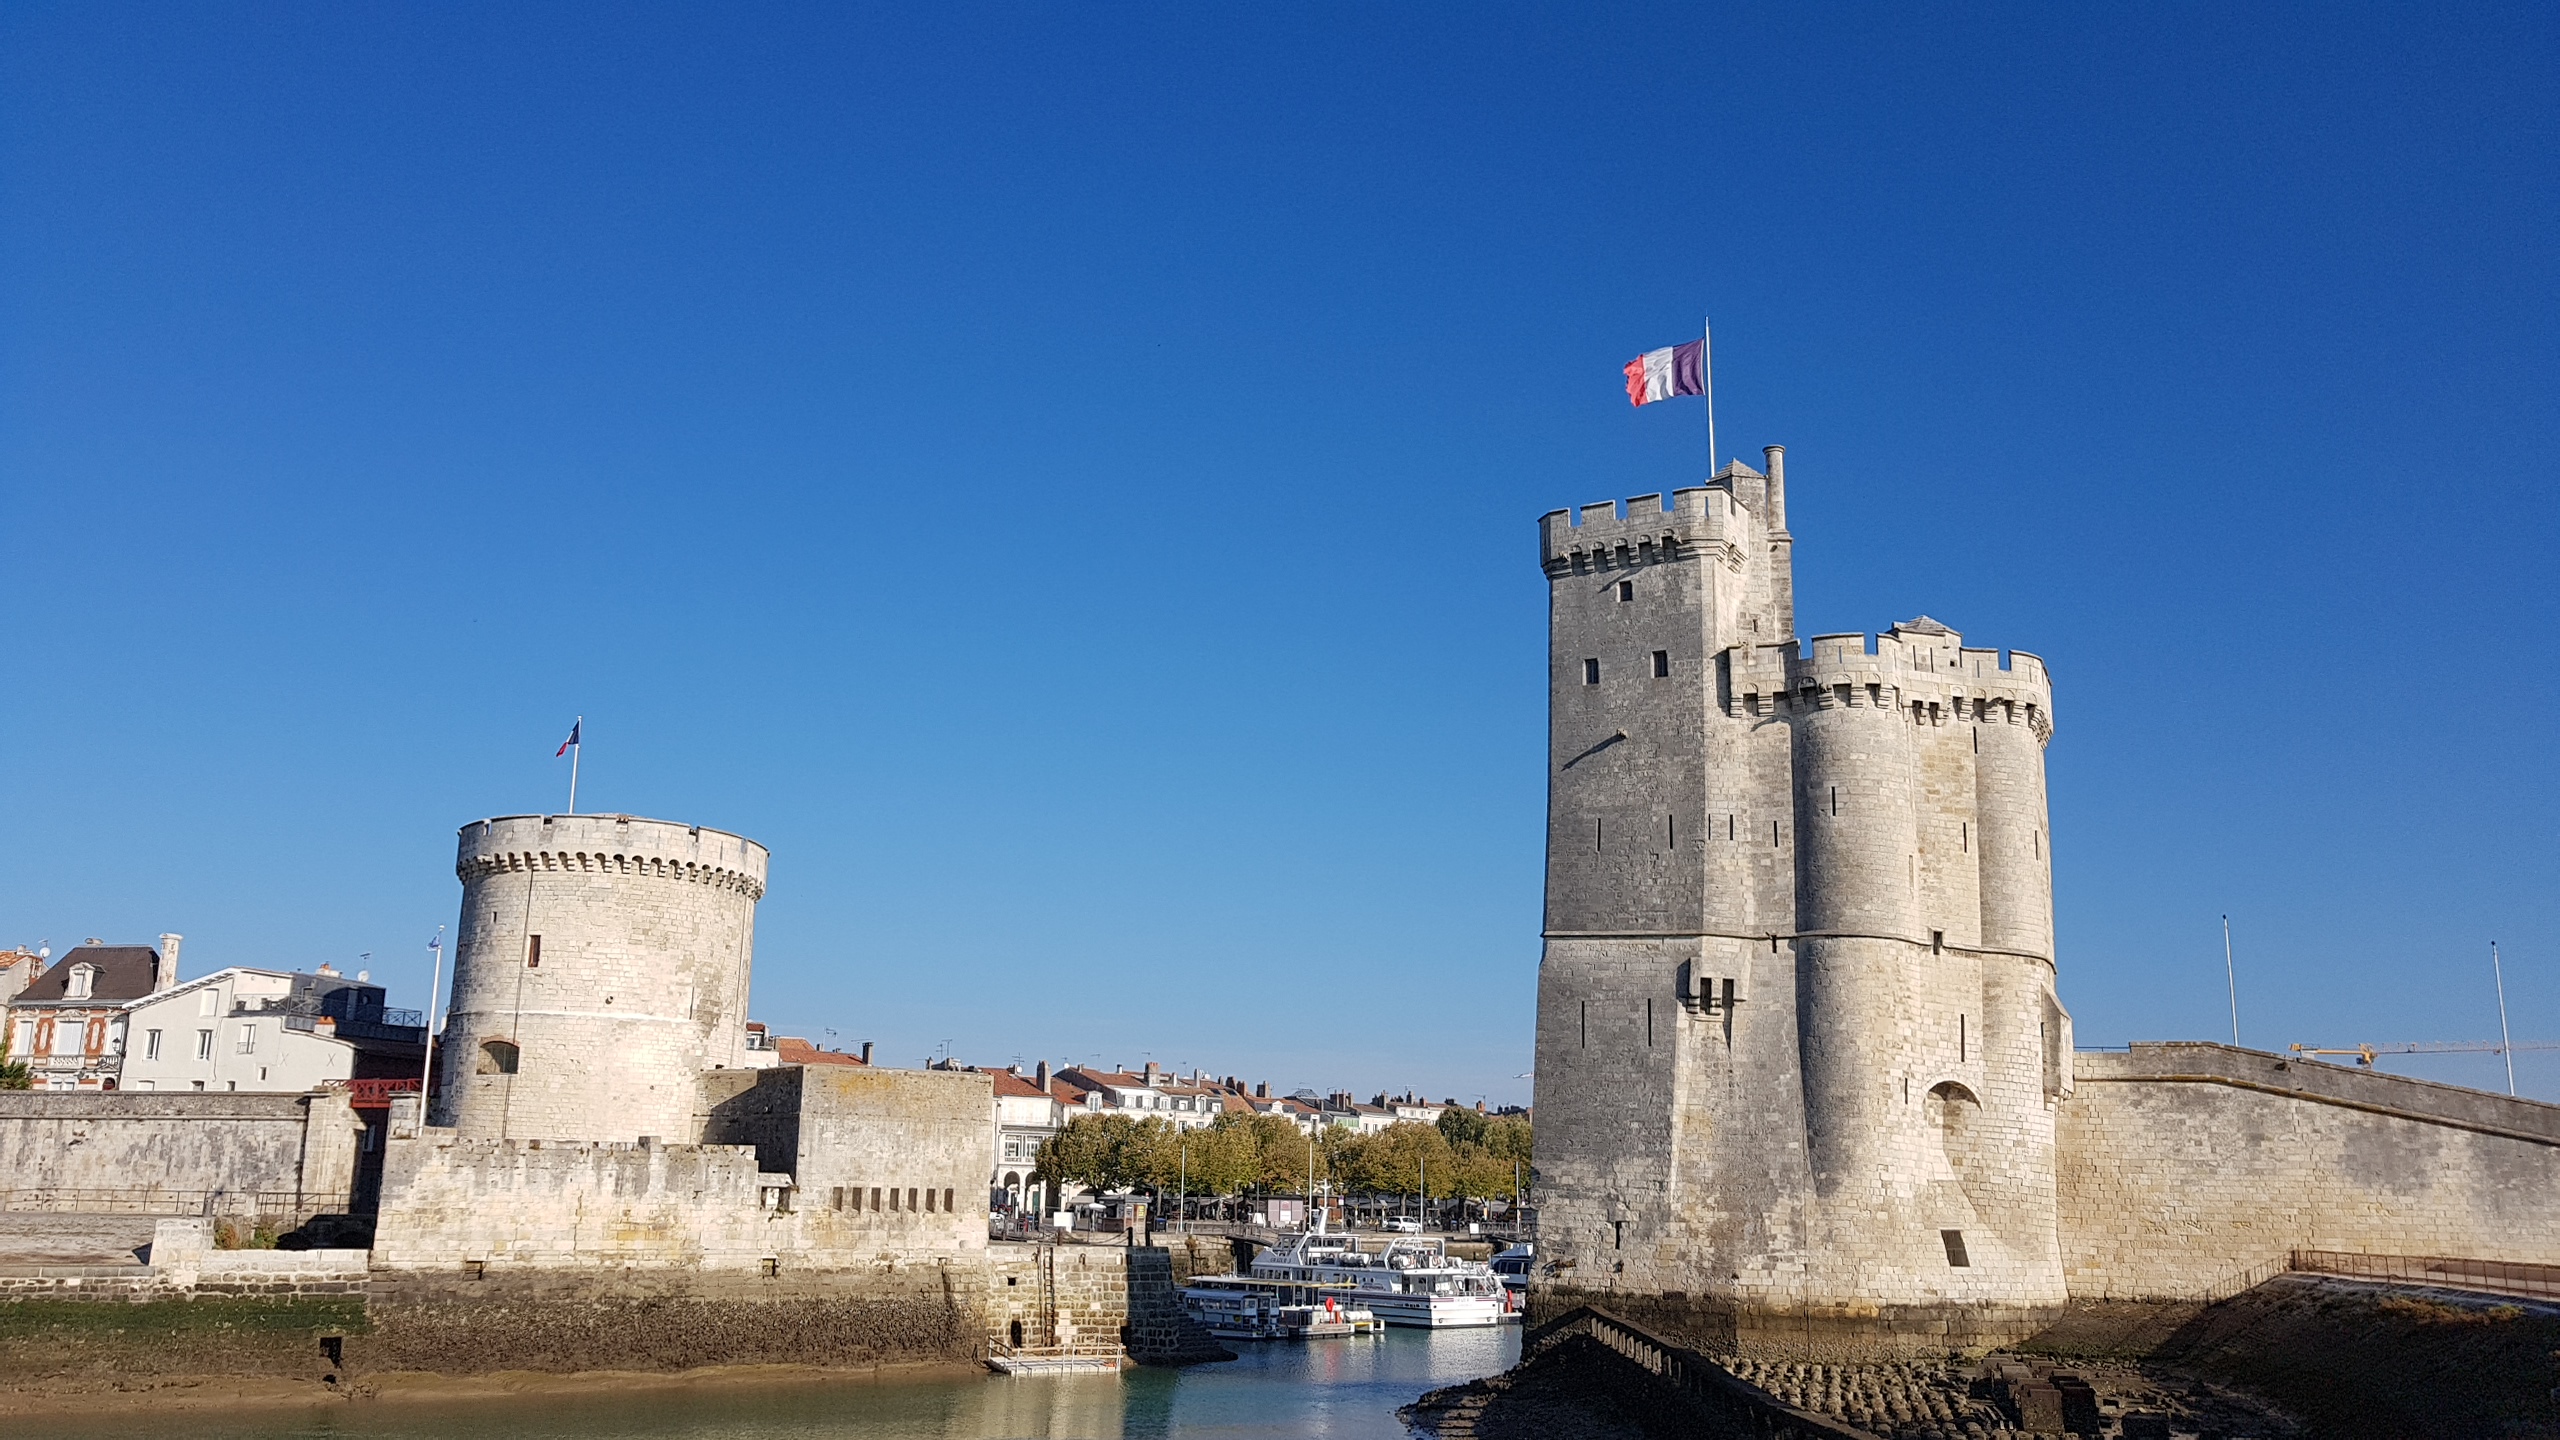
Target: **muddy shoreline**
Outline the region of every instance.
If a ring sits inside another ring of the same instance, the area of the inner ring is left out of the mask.
[[[375,1405],[463,1408],[507,1399],[562,1398],[647,1391],[716,1392],[725,1389],[769,1389],[775,1386],[855,1385],[881,1381],[989,1376],[981,1364],[953,1361],[912,1361],[841,1367],[806,1365],[716,1365],[681,1371],[596,1370],[565,1373],[522,1370],[467,1374],[395,1370],[332,1382],[280,1376],[195,1375],[177,1374],[142,1377],[53,1377],[36,1387],[0,1389],[0,1420],[105,1419],[123,1415],[174,1415],[195,1412],[249,1413],[337,1410]]]

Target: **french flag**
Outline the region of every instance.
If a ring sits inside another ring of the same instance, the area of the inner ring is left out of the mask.
[[[582,728],[582,718],[573,724],[573,729],[555,753],[555,758],[568,752],[571,748],[579,745]]]
[[[1651,351],[1628,363],[1624,368],[1628,397],[1634,407],[1678,396],[1704,395],[1704,362],[1705,340],[1701,340]]]

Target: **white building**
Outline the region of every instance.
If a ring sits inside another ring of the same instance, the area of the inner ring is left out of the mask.
[[[420,1073],[425,1033],[415,1012],[385,1010],[383,988],[343,977],[324,965],[316,975],[230,967],[130,1003],[123,1017],[125,1044],[121,1084],[126,1090],[302,1092],[333,1082],[364,1078],[414,1078]]]

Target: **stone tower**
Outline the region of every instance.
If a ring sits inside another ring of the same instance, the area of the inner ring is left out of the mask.
[[[1541,559],[1551,590],[1551,731],[1548,869],[1536,1060],[1542,1312],[1595,1300],[1721,1351],[1848,1358],[1997,1342],[2029,1332],[2065,1300],[2056,1216],[2055,1107],[2069,1084],[2069,1021],[2055,997],[2043,748],[2051,732],[2050,684],[2036,656],[1969,648],[1947,627],[1924,617],[1877,636],[1795,636],[1782,448],[1769,446],[1766,475],[1735,462],[1702,487],[1544,516]]]
[[[451,1000],[441,1051],[441,1100],[431,1123],[452,1126],[465,1138],[519,1137],[628,1142],[643,1135],[689,1143],[696,1137],[700,1071],[743,1064],[755,907],[764,890],[768,852],[755,842],[716,830],[620,815],[504,816],[461,829],[456,870],[464,887]]]

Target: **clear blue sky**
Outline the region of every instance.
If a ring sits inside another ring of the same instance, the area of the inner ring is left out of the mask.
[[[0,944],[185,932],[187,967],[370,962],[418,1004],[428,935],[456,915],[456,825],[562,805],[570,718],[589,722],[582,806],[709,823],[771,846],[754,1009],[783,1030],[878,1041],[890,1060],[1148,1059],[1279,1083],[1525,1099],[1541,890],[1544,601],[1533,522],[1546,509],[1698,482],[1709,470],[1695,404],[1627,407],[1618,367],[1715,316],[1724,450],[1788,445],[1802,631],[1874,629],[1922,612],[2052,663],[2060,730],[2049,753],[2064,989],[2084,1044],[2228,1033],[2218,915],[2233,917],[2245,1039],[2263,1045],[2494,1037],[2487,943],[2504,941],[2517,1039],[2560,1040],[2554,585],[2560,13],[2546,6],[2225,8],[941,7],[118,6],[16,4],[0,12],[0,523],[8,543],[11,701],[0,714]],[[2560,1100],[2560,1053],[2518,1061],[2530,1092]],[[2404,1068],[2479,1084],[2498,1072],[2483,1056]]]

